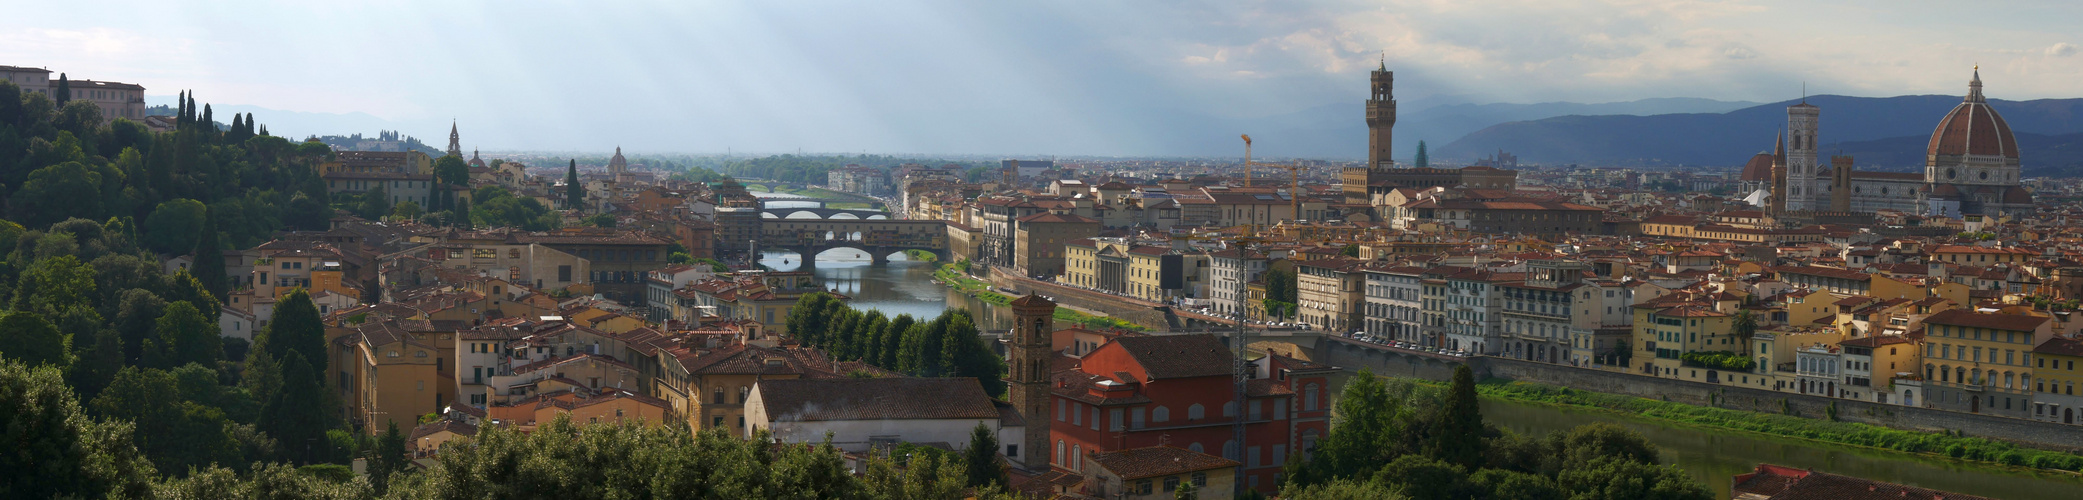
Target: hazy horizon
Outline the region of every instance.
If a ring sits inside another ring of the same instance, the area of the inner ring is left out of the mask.
[[[1349,159],[1362,153],[1314,137],[1357,128],[1368,74],[1386,57],[1404,115],[1441,105],[1503,103],[1621,103],[1656,97],[1775,103],[1808,93],[1866,96],[1963,93],[1970,68],[1978,63],[1990,97],[2011,100],[2075,97],[2082,37],[2062,19],[2083,18],[2083,4],[2046,1],[1966,6],[1945,2],[1828,5],[1786,1],[1747,2],[1614,0],[1566,2],[1452,2],[1440,0],[1202,3],[977,4],[926,0],[881,2],[536,4],[478,2],[327,4],[113,2],[27,3],[0,24],[0,64],[49,68],[76,78],[139,83],[155,97],[193,88],[200,102],[304,113],[357,113],[440,147],[452,118],[460,124],[466,149],[673,152],[812,152],[891,154],[1216,157],[1240,154],[1239,132],[1261,138],[1258,154]],[[1455,138],[1397,134],[1400,156],[1422,138],[1440,144]],[[283,133],[376,133],[365,129]]]

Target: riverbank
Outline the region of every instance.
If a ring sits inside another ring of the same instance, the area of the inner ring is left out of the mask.
[[[1676,423],[1930,456],[1945,457],[1992,466],[2007,466],[2072,472],[2083,471],[2083,455],[2027,448],[2006,442],[1951,433],[1936,433],[1901,430],[1866,424],[1812,419],[1793,416],[1725,409],[1594,392],[1517,381],[1491,380],[1478,385],[1479,394],[1490,399],[1596,410]]]
[[[934,274],[935,279],[942,284],[987,303],[1000,306],[1007,306],[1013,298],[992,289],[988,282],[970,276],[962,269],[965,262],[943,264]],[[1065,307],[1058,307],[1053,316],[1056,321],[1080,325],[1086,328],[1097,329],[1118,329],[1134,331],[1143,331],[1144,327],[1131,322],[1109,317],[1089,314]]]

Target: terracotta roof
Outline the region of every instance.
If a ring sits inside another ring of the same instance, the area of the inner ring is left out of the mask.
[[[761,380],[755,388],[771,421],[803,422],[808,421],[937,419],[998,419],[1000,414],[975,378],[870,378]]]
[[[2035,331],[2050,318],[2017,314],[2000,314],[1980,313],[1967,310],[1956,309],[1939,312],[1925,319],[1925,324],[1934,324],[1986,328],[2013,331]]]
[[[2046,354],[2083,357],[2083,341],[2071,338],[2056,336],[2034,348],[2033,353]]]
[[[1144,370],[1151,380],[1213,376],[1229,376],[1231,372],[1231,351],[1213,335],[1201,334],[1188,335],[1177,335],[1116,338],[1113,343],[1125,350]]]
[[[1239,466],[1238,462],[1211,455],[1168,446],[1146,447],[1098,454],[1090,458],[1096,465],[1126,480],[1183,474],[1200,471]]]

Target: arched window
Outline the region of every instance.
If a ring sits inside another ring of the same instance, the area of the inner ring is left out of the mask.
[[[1238,415],[1237,401],[1225,402],[1222,411],[1222,415],[1225,417],[1234,417]]]
[[[712,404],[723,404],[725,401],[725,388],[719,385],[712,388]]]
[[[1200,404],[1197,403],[1189,406],[1187,413],[1187,417],[1189,421],[1202,419],[1205,417],[1204,412],[1204,407]]]
[[[741,404],[745,403],[749,395],[749,387],[741,385],[738,391],[738,398],[737,402]]]
[[[1061,440],[1057,440],[1055,448],[1055,458],[1054,463],[1060,465],[1064,464],[1065,443]]]
[[[1077,470],[1082,468],[1082,456],[1081,445],[1074,445],[1072,447],[1072,463],[1071,468]]]
[[[1202,445],[1197,442],[1189,443],[1188,450],[1198,453],[1204,453],[1204,449]]]
[[[1152,418],[1154,422],[1169,422],[1169,411],[1167,407],[1161,406],[1157,406],[1152,413]]]

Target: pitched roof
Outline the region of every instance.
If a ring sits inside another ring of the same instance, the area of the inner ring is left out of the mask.
[[[1114,342],[1127,352],[1143,369],[1151,380],[1231,375],[1231,351],[1212,335],[1202,334],[1184,335],[1125,337],[1116,338]]]
[[[1099,454],[1090,458],[1097,465],[1127,480],[1182,474],[1213,469],[1239,466],[1238,462],[1207,454],[1168,446],[1131,449]]]
[[[2045,317],[2016,314],[1998,314],[1982,313],[1961,309],[1941,311],[1925,319],[1925,323],[1932,324],[1986,328],[2013,331],[2034,331],[2050,319]]]
[[[945,419],[998,419],[999,412],[975,378],[868,378],[761,380],[755,389],[771,422],[791,422],[857,420]]]

